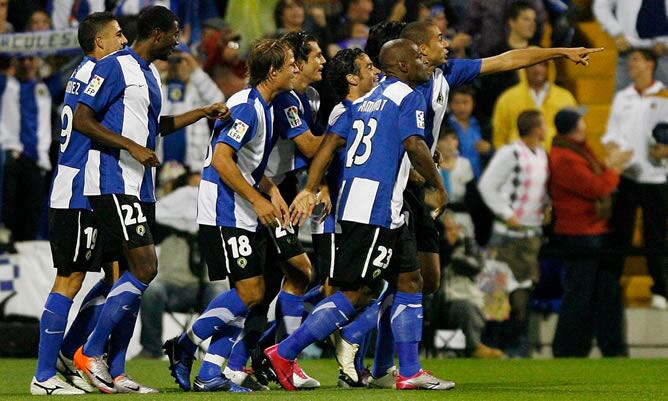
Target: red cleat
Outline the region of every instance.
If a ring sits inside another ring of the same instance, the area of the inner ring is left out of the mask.
[[[294,361],[290,361],[282,357],[278,353],[278,344],[265,348],[264,353],[271,365],[271,367],[279,381],[280,385],[286,390],[291,391],[295,391],[297,390],[293,382],[293,374],[294,372],[293,367]]]

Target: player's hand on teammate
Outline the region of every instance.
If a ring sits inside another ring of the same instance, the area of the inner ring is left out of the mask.
[[[160,163],[158,157],[154,151],[143,146],[136,144],[132,144],[127,150],[133,158],[143,165],[149,167],[157,167]]]
[[[231,117],[231,113],[228,107],[222,102],[217,102],[203,108],[203,112],[207,118],[212,119],[226,120]]]
[[[565,57],[577,64],[581,64],[587,66],[589,63],[589,55],[604,50],[603,48],[588,48],[580,47],[578,48],[568,48],[564,50],[564,57]]]
[[[288,206],[277,187],[274,187],[270,195],[271,203],[279,210],[281,214],[280,223],[283,228],[290,226],[290,214]]]
[[[252,203],[253,208],[259,219],[261,223],[265,226],[273,228],[278,227],[280,224],[282,219],[281,210],[277,207],[271,202],[265,198],[260,196],[257,200]]]
[[[332,205],[331,198],[328,185],[324,184],[320,186],[320,190],[316,196],[317,198],[317,204],[322,204],[322,207],[318,222],[321,223],[330,213],[332,209]]]
[[[290,207],[290,215],[292,224],[295,225],[301,226],[311,214],[318,201],[316,194],[308,190],[302,190],[294,199]]]

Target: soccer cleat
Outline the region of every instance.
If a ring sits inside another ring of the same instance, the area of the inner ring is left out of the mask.
[[[273,373],[282,387],[286,390],[295,392],[296,388],[293,382],[294,372],[293,368],[294,362],[283,358],[278,353],[278,344],[276,344],[264,350],[264,354],[270,365],[268,367]]]
[[[67,382],[87,393],[96,392],[96,388],[91,385],[80,371],[74,366],[73,361],[63,355],[61,351],[59,353],[56,365],[56,369],[62,376],[66,378]]]
[[[336,338],[336,343],[335,356],[338,363],[341,374],[345,376],[354,383],[359,382],[359,377],[355,365],[355,359],[359,348],[359,344],[353,344],[348,342],[339,335]]]
[[[293,370],[292,381],[297,390],[311,390],[316,389],[320,387],[320,382],[313,378],[309,376],[303,371],[299,365],[297,360],[295,359],[293,366]]]
[[[250,372],[248,372],[245,370],[239,371],[230,369],[229,367],[226,367],[223,372],[223,375],[230,380],[235,384],[239,386],[247,388],[253,391],[268,391],[269,387],[260,383],[254,379]]]
[[[78,395],[85,394],[84,391],[73,386],[63,380],[56,375],[40,383],[34,376],[30,385],[30,391],[32,395]]]
[[[104,393],[116,393],[113,381],[109,373],[108,366],[102,357],[90,357],[83,354],[83,346],[80,346],[75,353],[73,361],[76,368],[85,374],[92,385]]]
[[[358,373],[359,380],[354,381],[340,370],[339,377],[337,383],[337,387],[342,388],[360,388],[369,386],[369,380],[371,377],[370,371],[366,367],[363,371]]]
[[[117,393],[133,393],[142,394],[159,393],[158,389],[153,388],[143,385],[132,379],[128,376],[125,373],[114,378],[114,385],[116,389]]]
[[[420,369],[416,374],[410,377],[405,377],[398,375],[396,379],[396,388],[399,390],[449,390],[455,388],[455,383],[451,381],[443,380],[437,378],[427,371]]]
[[[176,382],[184,391],[188,391],[191,389],[190,376],[194,357],[191,355],[178,344],[178,337],[174,338],[166,341],[162,347],[169,360],[169,367],[172,377],[174,377]]]
[[[387,370],[385,375],[378,378],[371,376],[368,380],[368,388],[375,388],[396,389],[396,380],[398,373],[396,368],[397,367],[393,366]]]
[[[239,386],[228,379],[221,374],[221,375],[207,381],[203,381],[196,376],[195,380],[193,384],[193,388],[195,392],[221,392],[244,393],[251,392],[251,390],[247,388]]]

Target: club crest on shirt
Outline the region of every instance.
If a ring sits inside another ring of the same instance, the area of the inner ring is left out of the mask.
[[[240,143],[241,143],[249,127],[246,123],[238,119],[236,119],[233,124],[231,129],[229,130],[227,135],[232,139]]]
[[[424,112],[420,110],[416,110],[416,119],[417,127],[423,129],[425,128],[425,119]]]
[[[288,120],[288,122],[291,128],[295,128],[301,125],[301,120],[299,116],[297,107],[295,106],[291,106],[289,107],[284,109],[284,112]]]
[[[96,75],[92,78],[91,78],[84,92],[86,94],[94,97],[100,88],[103,83],[105,79],[99,76],[100,75]]]

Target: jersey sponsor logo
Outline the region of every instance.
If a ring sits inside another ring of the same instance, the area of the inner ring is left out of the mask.
[[[416,119],[417,127],[423,129],[425,128],[425,119],[424,112],[420,110],[416,110]]]
[[[296,106],[291,106],[289,107],[284,109],[284,112],[288,120],[288,122],[291,128],[295,128],[301,125],[302,123],[298,113],[298,110]]]
[[[99,76],[100,75],[96,75],[92,78],[91,78],[84,92],[86,94],[94,97],[102,85],[105,79]]]
[[[228,132],[227,136],[236,141],[241,143],[249,127],[246,123],[238,119],[236,119],[233,124],[232,128]]]

